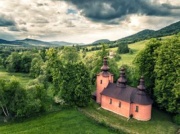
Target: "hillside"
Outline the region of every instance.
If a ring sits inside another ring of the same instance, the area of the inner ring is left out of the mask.
[[[147,29],[139,32],[130,36],[117,40],[118,42],[127,43],[131,43],[147,39],[161,37],[169,35],[176,34],[180,32],[180,21],[175,23],[174,23],[161,29],[156,31]]]
[[[37,40],[31,39],[25,38],[27,39],[21,40],[16,40],[15,42],[22,44],[21,43],[23,44],[35,46],[46,46],[51,45],[51,43]]]
[[[111,41],[107,39],[100,39],[102,40],[98,40],[92,43],[93,44],[108,43]]]
[[[146,29],[144,30],[139,32],[133,35],[117,40],[123,42],[124,42],[124,41],[129,43],[134,42],[136,42],[142,40],[148,39],[152,37],[151,35],[152,35],[156,32],[153,30]]]
[[[26,39],[21,40],[9,41],[1,39],[0,40],[0,45],[4,44],[5,45],[10,45],[25,46],[23,47],[30,46],[28,47],[33,46],[42,46],[46,47],[55,46],[60,46],[71,45],[75,44],[84,45],[83,43],[72,43],[61,41],[55,41],[49,42],[38,40],[26,38]]]

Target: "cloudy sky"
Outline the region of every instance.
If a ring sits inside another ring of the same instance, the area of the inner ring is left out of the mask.
[[[135,33],[144,29],[151,29],[156,30],[175,22],[180,21],[180,0],[0,0],[0,38],[2,39],[11,40],[29,38],[42,40],[47,41],[64,41],[80,43],[90,43],[96,40],[100,39],[104,39],[115,40]]]

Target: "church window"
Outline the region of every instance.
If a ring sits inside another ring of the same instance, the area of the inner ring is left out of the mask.
[[[119,102],[119,107],[121,107],[121,102]]]
[[[138,112],[139,111],[139,107],[137,106],[136,105],[136,110],[134,111]]]
[[[110,99],[110,104],[112,104],[112,99]]]

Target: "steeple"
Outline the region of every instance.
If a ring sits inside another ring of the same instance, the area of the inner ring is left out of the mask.
[[[137,87],[139,90],[144,91],[146,89],[144,83],[144,78],[145,77],[141,76],[139,84]]]
[[[117,86],[122,87],[126,87],[127,79],[126,81],[125,70],[123,67],[120,69],[120,76],[118,80],[117,81]]]
[[[106,72],[110,71],[109,70],[109,68],[107,64],[107,57],[104,57],[103,64],[102,68],[101,66],[101,71]]]

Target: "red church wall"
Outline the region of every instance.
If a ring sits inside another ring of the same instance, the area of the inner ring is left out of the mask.
[[[122,101],[112,98],[102,95],[101,100],[101,106],[102,108],[115,113],[123,116],[127,118],[129,118],[131,114],[132,114],[135,119],[143,121],[147,121],[151,119],[151,110],[152,106],[150,105],[142,105],[130,103]],[[136,108],[137,106],[138,108],[138,109]],[[120,103],[122,104],[119,104]]]
[[[130,103],[129,103],[122,101],[112,98],[102,95],[101,102],[101,106],[102,108],[110,111],[115,113],[126,117],[129,118],[130,112]],[[111,104],[110,103],[110,99],[112,99]],[[120,103],[122,104],[119,104]]]
[[[152,105],[146,105],[132,104],[131,107],[131,114],[133,114],[133,118],[137,119],[138,120],[147,121],[151,119],[151,113]]]
[[[97,103],[101,103],[101,94],[100,93],[104,90],[102,89],[106,88],[109,82],[113,82],[113,75],[109,74],[110,75],[105,77],[101,74],[99,74],[98,76],[97,74],[96,85],[96,90],[97,88],[96,93],[96,101]]]

